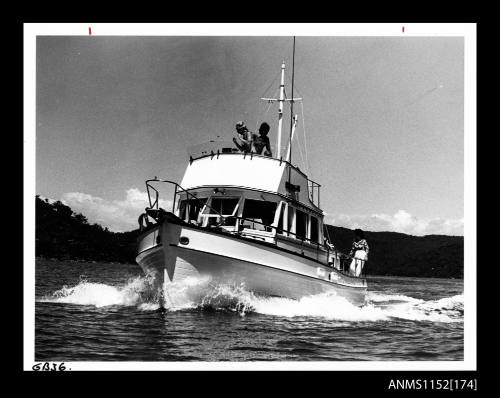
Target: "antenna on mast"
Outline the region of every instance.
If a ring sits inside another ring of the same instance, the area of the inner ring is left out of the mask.
[[[282,158],[281,141],[282,130],[283,112],[283,103],[286,101],[292,103],[292,111],[293,109],[293,102],[301,100],[303,98],[293,98],[293,80],[292,83],[292,98],[285,98],[285,63],[283,60],[281,67],[281,74],[280,87],[279,98],[261,98],[261,100],[264,100],[270,103],[277,101],[279,102],[278,117],[278,129],[276,149],[276,158]],[[293,40],[295,41],[295,36]],[[295,48],[295,42],[294,46]],[[293,76],[293,70],[292,73]]]
[[[276,150],[277,156],[278,157],[282,156],[281,155],[281,137],[282,125],[283,113],[284,91],[285,68],[285,64],[283,60],[281,68],[281,77],[279,97],[278,125],[277,146]]]
[[[294,74],[295,52],[295,35],[293,38],[293,47],[292,68],[292,98],[291,102],[290,121],[290,126],[289,147],[289,152],[288,159],[287,159],[290,163],[291,165],[292,159],[292,147],[293,131],[297,121],[297,117],[295,117],[295,123],[293,123],[294,117],[293,110],[294,100],[293,96],[294,92]],[[289,181],[290,179],[290,172],[289,174]]]
[[[284,98],[285,68],[285,63],[283,60],[281,67],[281,75],[279,95],[279,99],[273,98],[262,98],[260,99],[270,102],[268,103],[272,103],[275,101],[279,101],[278,118],[278,129],[276,149],[277,158],[280,158],[281,154],[281,134],[282,130],[283,108],[283,102],[287,100]]]

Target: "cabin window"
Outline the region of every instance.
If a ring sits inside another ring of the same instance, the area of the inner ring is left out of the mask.
[[[204,214],[217,215],[221,214],[225,216],[229,216],[233,215],[239,200],[238,198],[212,198],[211,204],[209,209],[208,206]]]
[[[288,231],[293,233],[295,230],[295,225],[294,221],[295,213],[295,209],[292,207],[288,205],[288,227]],[[295,236],[293,235],[289,234],[291,235],[289,236]]]
[[[311,216],[310,219],[310,241],[314,243],[316,243],[319,241],[319,237],[318,220],[316,217]]]
[[[204,206],[208,198],[199,198],[195,199],[193,198],[189,200],[180,200],[179,211],[179,218],[180,218],[186,221],[196,221],[200,212]],[[189,218],[187,218],[187,210],[189,213]]]
[[[308,215],[302,211],[297,209],[296,212],[296,238],[304,240],[307,236],[307,221]]]
[[[249,199],[245,199],[242,216],[247,220],[243,220],[243,226],[249,228],[260,230],[266,230],[271,231],[272,229],[268,227],[264,227],[272,224],[274,220],[277,207],[277,203],[258,200]]]
[[[284,233],[283,230],[284,216],[286,205],[285,203],[282,203],[280,207],[279,214],[279,218],[277,228],[277,233],[282,234]]]
[[[184,220],[186,215],[186,212],[187,200],[181,200],[179,203],[179,214],[178,212],[179,218],[180,218]]]
[[[239,198],[212,197],[210,205],[206,206],[204,213],[206,218],[207,216],[206,226],[236,226],[236,219],[234,216],[237,206],[239,202]],[[223,220],[220,215],[224,216]]]

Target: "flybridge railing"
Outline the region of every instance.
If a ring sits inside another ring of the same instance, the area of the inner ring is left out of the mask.
[[[239,149],[235,145],[232,141],[213,140],[206,142],[189,146],[187,150],[190,159],[196,159],[202,157],[209,156],[214,154],[227,153],[240,153]]]
[[[148,195],[148,199],[150,207],[147,209],[155,210],[159,210],[159,191],[150,184],[153,182],[171,184],[175,187],[174,194],[174,198],[172,204],[172,213],[175,213],[177,199],[180,193],[185,193],[189,205],[190,201],[194,201],[200,204],[201,208],[205,206],[221,218],[221,221],[214,227],[227,225],[227,220],[237,220],[237,230],[233,232],[237,234],[243,233],[238,229],[242,225],[241,221],[247,221],[253,224],[258,224],[274,230],[278,234],[284,236],[292,236],[301,243],[302,248],[305,242],[312,246],[315,246],[318,257],[320,248],[327,251],[327,259],[332,252],[339,258],[340,264],[340,271],[346,275],[349,275],[349,264],[346,268],[346,261],[352,261],[355,257],[344,254],[337,250],[326,245],[302,236],[288,230],[243,217],[235,216],[224,216],[217,210],[198,198],[188,190],[184,189],[177,182],[155,178],[146,181],[146,186]],[[366,276],[366,271],[365,267],[367,260],[355,259],[361,262],[362,269],[360,277]],[[190,211],[186,211],[189,224],[190,220]],[[154,200],[152,200],[152,191],[154,194]],[[156,213],[159,218],[158,212]]]
[[[253,151],[243,152],[238,149],[233,141],[225,140],[212,140],[210,141],[201,143],[189,146],[187,150],[190,159],[197,159],[202,157],[219,155],[222,154],[243,154],[255,156],[262,156]],[[271,152],[274,153],[274,146],[271,145]]]
[[[197,159],[209,157],[212,159],[217,158],[221,155],[237,155],[253,159],[253,157],[265,158],[270,160],[279,162],[280,165],[284,163],[291,167],[304,176],[307,181],[307,183],[309,198],[314,205],[320,208],[320,184],[312,180],[298,167],[293,165],[285,159],[260,155],[254,152],[243,152],[236,148],[234,143],[230,141],[219,141],[215,140],[188,147],[188,152],[190,163]],[[272,150],[274,154],[274,147],[271,146]]]

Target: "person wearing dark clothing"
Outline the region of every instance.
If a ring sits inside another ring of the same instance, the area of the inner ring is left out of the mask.
[[[251,144],[251,139],[252,134],[251,133],[246,126],[244,122],[241,121],[236,124],[236,130],[238,137],[233,137],[233,141],[237,148],[242,152],[250,152],[252,143]]]
[[[150,220],[149,219],[147,212],[148,209],[146,207],[146,212],[141,214],[138,219],[138,220],[140,231],[142,231],[147,228],[152,224]]]
[[[270,143],[268,136],[267,136],[270,129],[270,125],[265,122],[263,122],[259,128],[259,135],[256,134],[252,134],[252,147],[254,152],[258,154],[262,154],[265,156],[271,157],[272,155]]]

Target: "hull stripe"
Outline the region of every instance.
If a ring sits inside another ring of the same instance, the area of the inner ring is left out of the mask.
[[[181,220],[169,220],[168,223],[175,224],[187,229],[202,231],[205,233],[210,234],[222,236],[229,239],[241,240],[257,246],[264,246],[272,248],[301,258],[302,259],[306,259],[321,265],[327,267],[327,264],[316,259],[302,254],[291,250],[289,250],[272,243],[262,241],[258,241],[254,239],[248,238],[242,236],[236,235],[226,232],[219,231],[209,230],[203,227],[194,226],[184,222]]]
[[[279,268],[273,267],[267,265],[254,262],[246,260],[241,260],[237,258],[208,252],[190,248],[182,247],[174,244],[170,244],[170,246],[175,247],[182,250],[190,251],[207,254],[215,256],[222,257],[238,261],[246,262],[251,264],[276,270],[289,273],[298,276],[305,278],[312,279],[312,280],[324,283],[330,286],[335,285],[347,288],[366,289],[366,286],[362,286],[346,285],[338,283],[332,281],[328,281],[311,276]]]

